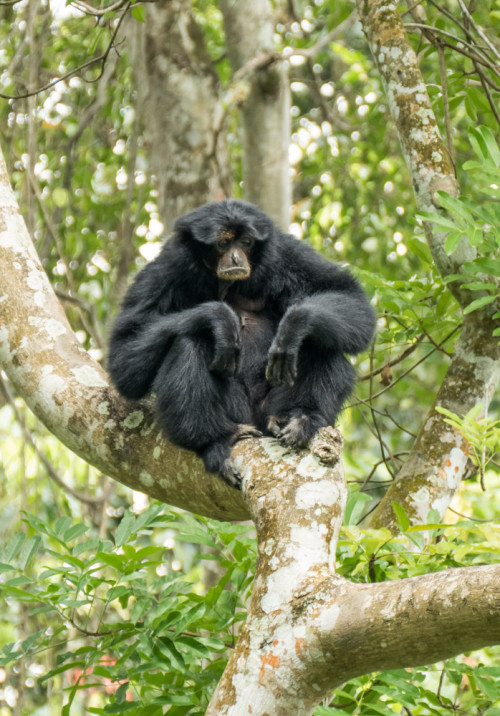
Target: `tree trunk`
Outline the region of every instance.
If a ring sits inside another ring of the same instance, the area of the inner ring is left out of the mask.
[[[463,329],[434,405],[429,412],[408,459],[371,518],[369,526],[395,529],[396,519],[391,504],[394,500],[402,505],[413,524],[426,522],[429,510],[435,509],[443,516],[465,473],[469,450],[466,441],[443,420],[435,407],[443,406],[462,416],[481,401],[486,411],[500,379],[500,348],[492,333],[494,327],[491,317],[497,309],[490,307],[465,317]],[[413,185],[418,209],[424,211],[435,211],[434,195],[439,189],[457,196],[458,187],[446,148],[441,137],[415,53],[406,34],[397,5],[390,0],[357,0],[358,12],[374,58],[384,84],[392,117],[397,129]],[[474,258],[475,251],[464,238],[452,256],[447,256],[444,247],[445,234],[426,227],[426,235],[435,263],[443,278],[463,271],[463,263]],[[449,285],[461,306],[465,307],[472,299],[469,291],[462,289],[454,282]]]
[[[283,230],[288,231],[291,200],[291,185],[289,169],[288,150],[290,139],[290,92],[287,68],[281,60],[276,60],[273,40],[274,26],[273,9],[269,0],[256,0],[249,2],[242,0],[220,0],[220,7],[223,13],[228,54],[233,71],[238,78],[247,78],[249,87],[241,107],[242,118],[244,198],[258,205],[275,220]]]
[[[143,121],[151,170],[156,177],[159,193],[159,211],[168,233],[171,229],[176,218],[206,202],[221,199],[230,190],[224,178],[228,176],[224,137],[218,134],[222,119],[222,108],[219,95],[219,81],[205,46],[203,33],[194,19],[190,0],[171,0],[166,4],[145,5],[146,21],[141,23],[130,21],[127,32],[131,37],[131,61],[137,98],[135,104]]]

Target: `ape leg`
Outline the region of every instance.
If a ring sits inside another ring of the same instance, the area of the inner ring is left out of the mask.
[[[173,443],[197,453],[203,460],[207,471],[218,473],[230,484],[238,486],[240,477],[229,461],[231,447],[235,440],[253,434],[252,417],[246,393],[238,378],[222,376],[208,370],[214,358],[213,341],[208,337],[178,336],[173,342],[156,377],[153,388],[157,398],[158,421]]]
[[[292,387],[285,385],[272,388],[264,400],[257,422],[259,427],[272,434],[289,447],[297,448],[306,446],[322,426],[333,425],[344,403],[352,391],[355,377],[354,370],[348,360],[340,353],[324,353],[306,342],[301,349],[299,356],[297,377]]]

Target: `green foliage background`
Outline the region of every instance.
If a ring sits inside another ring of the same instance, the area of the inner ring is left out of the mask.
[[[481,255],[458,280],[478,291],[479,306],[497,297],[500,160],[496,115],[476,83],[467,79],[474,66],[460,54],[447,52],[448,94],[462,200],[441,197],[449,217],[416,216],[410,183],[374,64],[358,27],[353,24],[339,40],[322,48],[313,59],[290,59],[293,100],[292,160],[294,175],[293,232],[335,261],[351,264],[373,298],[379,316],[378,337],[371,355],[360,358],[357,368],[361,378],[351,408],[342,415],[347,476],[352,490],[338,552],[341,574],[358,581],[396,579],[450,567],[497,561],[500,550],[500,506],[492,497],[500,486],[493,459],[499,445],[496,424],[489,424],[488,462],[480,466],[486,493],[473,473],[455,500],[453,507],[473,520],[449,512],[445,526],[429,515],[430,543],[400,515],[401,536],[362,529],[362,520],[380,497],[410,447],[443,376],[461,321],[457,305],[434,267],[423,234],[422,219],[439,221],[449,233],[449,252],[463,239],[479,248]],[[251,585],[256,548],[251,527],[216,523],[158,505],[109,481],[66,450],[21,404],[6,404],[0,410],[0,716],[70,714],[203,714],[235,641]],[[137,268],[160,239],[157,195],[134,105],[134,93],[127,49],[121,48],[101,102],[97,66],[85,70],[84,79],[70,78],[30,99],[0,100],[0,131],[13,183],[44,264],[83,346],[102,360],[107,329],[117,306],[116,276],[128,220],[132,225]],[[500,714],[500,666],[497,648],[429,667],[369,675],[348,683],[315,713],[319,716],[338,714]],[[40,86],[106,50],[111,25],[80,16],[48,16],[41,2],[35,25],[41,51]],[[278,50],[309,48],[352,13],[350,1],[317,0],[297,3],[298,17],[283,17],[275,33]],[[26,5],[0,7],[0,91],[6,95],[22,95],[27,86]],[[194,10],[223,85],[230,83],[220,14],[215,2],[196,0]],[[436,114],[444,122],[437,53],[414,37]],[[241,193],[241,151],[236,110],[231,118],[229,138],[235,195]],[[500,2],[491,0],[474,9],[474,18],[493,36],[498,28]],[[425,2],[428,23],[451,33],[457,28],[432,2]],[[381,368],[405,351],[406,355],[379,384]],[[42,453],[72,493],[55,484]],[[383,435],[385,463],[373,423],[374,415]],[[36,176],[36,191],[27,191],[30,167]],[[458,11],[454,0],[442,4],[452,14]],[[30,165],[29,143],[36,145],[34,166]],[[27,121],[31,109],[37,108],[36,123]],[[466,430],[462,416],[448,416]]]

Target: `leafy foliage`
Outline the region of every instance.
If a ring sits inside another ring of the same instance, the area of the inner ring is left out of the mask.
[[[498,301],[500,294],[498,283],[500,276],[500,261],[497,257],[500,247],[500,149],[491,130],[483,125],[469,130],[470,143],[477,157],[477,161],[467,161],[464,165],[464,170],[478,176],[480,191],[487,197],[476,201],[466,197],[456,198],[444,192],[437,192],[441,206],[446,210],[451,218],[430,212],[420,212],[418,217],[432,222],[447,233],[445,248],[448,254],[454,254],[462,241],[467,241],[476,251],[476,257],[464,264],[467,273],[449,276],[448,281],[461,281],[461,287],[480,294],[479,298],[473,298],[463,313],[470,313]],[[496,328],[495,335],[500,335],[500,328]],[[495,317],[500,318],[500,311]]]
[[[163,505],[155,503],[138,515],[126,510],[111,540],[89,535],[87,526],[66,516],[58,518],[53,525],[31,514],[24,517],[31,536],[17,532],[6,545],[1,556],[0,572],[4,578],[0,586],[0,598],[24,605],[36,627],[26,639],[4,644],[0,656],[0,666],[34,662],[49,648],[52,653],[52,664],[36,682],[41,691],[65,678],[67,698],[61,713],[69,714],[76,695],[83,691],[107,693],[107,704],[90,708],[88,713],[163,713],[162,706],[171,705],[169,713],[204,714],[211,694],[223,670],[240,623],[245,615],[244,603],[251,586],[256,547],[248,526],[224,524],[165,510]],[[165,530],[175,530],[176,538],[205,547],[198,557],[216,563],[222,575],[217,584],[207,589],[202,585],[202,570],[198,561],[186,574],[170,569],[164,543]]]
[[[168,510],[108,481],[57,443],[22,405],[15,403],[24,426],[8,405],[0,409],[0,600],[0,716],[103,713],[158,714],[202,714],[234,644],[243,616],[255,559],[255,544],[248,527],[222,524]],[[485,472],[485,494],[475,482],[466,482],[453,507],[475,518],[443,525],[430,513],[427,525],[411,527],[403,510],[395,507],[402,533],[398,537],[359,526],[393,477],[411,445],[444,374],[461,322],[456,302],[436,270],[414,204],[410,184],[381,84],[358,24],[348,22],[354,6],[346,0],[289,3],[291,15],[283,11],[275,33],[276,48],[287,53],[291,73],[293,135],[290,150],[294,175],[293,232],[336,261],[351,263],[371,293],[379,315],[379,333],[372,355],[358,360],[360,380],[352,408],[342,416],[347,476],[352,485],[338,552],[340,573],[356,581],[398,579],[446,568],[499,561],[498,506],[491,496],[499,486],[490,455],[496,448],[496,419],[477,421],[474,411],[463,418],[448,412],[447,418],[471,443]],[[127,43],[110,53],[102,76],[97,64],[29,99],[22,96],[35,78],[39,87],[106,50],[117,19],[111,12],[98,22],[69,8],[54,15],[48,4],[0,6],[0,80],[2,93],[16,98],[0,102],[0,124],[11,177],[39,253],[83,346],[102,359],[105,328],[115,310],[125,275],[134,270],[157,248],[162,230],[155,181],[148,166],[149,145],[138,121]],[[468,312],[492,309],[498,296],[499,158],[497,139],[498,78],[488,85],[491,103],[471,58],[445,47],[450,120],[462,199],[439,195],[445,213],[421,216],[449,234],[446,248],[451,254],[463,245],[477,252],[464,274],[452,278],[472,294]],[[500,714],[498,650],[491,649],[436,666],[364,676],[343,686],[315,714]],[[230,87],[231,77],[220,10],[212,0],[196,0],[192,6],[223,91]],[[445,132],[443,81],[436,51],[417,30],[411,28],[435,111]],[[429,28],[460,35],[462,19],[455,2],[421,2]],[[237,107],[231,107],[228,128],[234,194],[241,194],[242,147]],[[499,0],[489,0],[474,7],[474,18],[490,37],[500,12]],[[25,427],[68,489],[56,485],[45,463],[26,440]],[[344,33],[323,44],[326,34],[345,21]],[[135,21],[148,20],[144,8],[134,2]],[[495,78],[485,63],[481,75]],[[384,442],[376,438],[375,420]],[[412,20],[402,5],[405,23]]]

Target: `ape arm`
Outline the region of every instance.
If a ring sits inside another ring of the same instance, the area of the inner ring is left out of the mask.
[[[234,375],[238,367],[239,355],[239,335],[240,327],[238,318],[232,309],[225,303],[215,301],[203,303],[198,306],[165,315],[160,314],[156,308],[129,307],[122,312],[114,327],[111,338],[108,368],[113,380],[121,394],[130,399],[138,399],[144,397],[151,390],[153,382],[174,338],[184,335],[199,335],[207,332],[212,334],[214,342],[214,357],[209,369],[223,375]]]
[[[330,263],[309,251],[307,246],[298,244],[290,250],[289,265],[296,266],[298,291],[303,297],[287,306],[270,349],[266,377],[274,385],[293,385],[297,376],[298,353],[303,341],[307,339],[315,343],[319,349],[351,354],[355,354],[367,348],[374,332],[375,322],[374,312],[366,296],[356,280],[349,272]]]

